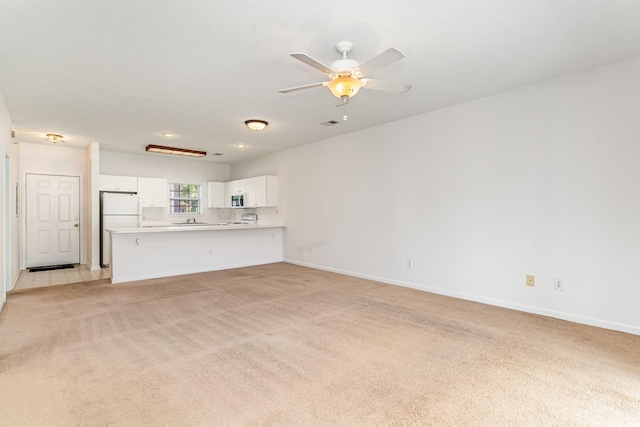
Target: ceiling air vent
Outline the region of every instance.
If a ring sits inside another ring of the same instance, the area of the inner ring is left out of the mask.
[[[339,123],[340,122],[333,120],[332,120],[325,122],[321,123],[322,125],[327,126],[332,126]]]

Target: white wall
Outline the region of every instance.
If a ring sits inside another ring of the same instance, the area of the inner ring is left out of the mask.
[[[7,255],[11,249],[11,240],[6,232],[10,224],[9,208],[10,200],[10,191],[7,191],[11,184],[7,182],[10,166],[8,162],[12,153],[11,128],[11,120],[5,103],[1,93],[0,96],[0,182],[0,228],[3,237],[0,241],[0,312],[6,301],[6,292],[11,287],[10,283],[10,274],[8,274],[11,268],[10,263],[7,262]]]
[[[18,279],[21,270],[20,265],[21,260],[20,256],[21,246],[20,223],[20,216],[18,196],[20,183],[19,158],[19,148],[17,144],[13,144],[12,148],[11,169],[12,181],[10,186],[11,192],[10,196],[11,204],[11,237],[11,281],[9,289],[13,289]]]
[[[16,185],[18,181],[18,161],[17,146],[13,144],[11,136],[11,120],[4,100],[0,93],[0,145],[1,149],[0,180],[0,226],[1,230],[0,247],[0,312],[6,301],[6,293],[14,287],[20,272],[19,265],[20,236],[19,231],[19,219],[16,214]]]
[[[142,154],[132,154],[100,150],[100,174],[166,178],[171,182],[195,184],[201,184],[203,206],[207,205],[207,181],[213,181],[223,182],[229,180],[229,165],[191,159],[182,159],[176,156],[146,153]],[[168,208],[145,208],[143,212],[144,220],[149,221],[170,221]],[[205,219],[218,217],[218,210],[203,208],[203,214],[195,217]],[[229,210],[225,210],[224,215],[228,215]]]
[[[99,209],[99,160],[100,156],[99,147],[99,143],[93,141],[87,148],[86,154],[87,158],[87,173],[85,181],[85,195],[87,202],[85,206],[86,215],[85,230],[87,237],[87,265],[90,270],[100,270],[100,232]]]
[[[232,178],[270,173],[279,176],[279,208],[287,219],[284,258],[297,263],[560,318],[640,334],[640,177],[640,57],[589,71],[294,149],[232,166]],[[565,279],[565,291],[553,289],[554,278]],[[524,286],[526,274],[536,275],[535,287]],[[413,261],[413,269],[406,268],[407,258]]]

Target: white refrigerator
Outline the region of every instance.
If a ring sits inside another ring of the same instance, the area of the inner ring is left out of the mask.
[[[109,266],[110,260],[110,236],[106,229],[123,228],[135,228],[139,227],[139,202],[137,193],[127,193],[101,192],[100,208],[101,212],[101,266],[105,267]]]

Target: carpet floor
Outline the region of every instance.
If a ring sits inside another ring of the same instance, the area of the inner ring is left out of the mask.
[[[123,426],[142,425],[165,426],[290,426],[339,425],[388,426],[575,426],[640,425],[640,337],[283,263],[113,285],[105,280],[12,292],[0,319],[0,426]]]

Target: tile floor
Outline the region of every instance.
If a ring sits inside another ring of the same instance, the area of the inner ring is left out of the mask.
[[[86,265],[75,264],[74,268],[36,272],[30,272],[27,270],[22,270],[15,286],[14,290],[26,289],[63,284],[103,279],[109,277],[109,269],[102,269],[98,271],[90,271]]]

